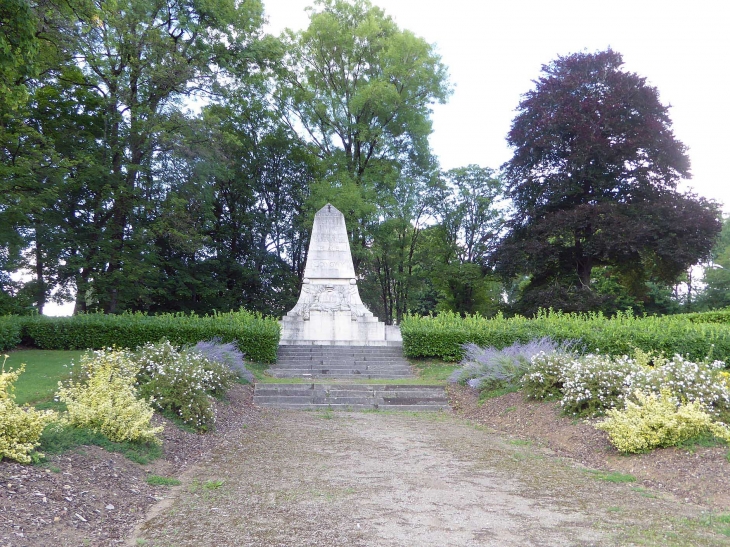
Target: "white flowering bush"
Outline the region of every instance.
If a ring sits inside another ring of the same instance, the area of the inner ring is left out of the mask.
[[[23,463],[30,463],[33,450],[40,444],[39,440],[46,425],[55,419],[53,411],[39,411],[28,406],[20,407],[15,403],[14,384],[25,368],[24,364],[19,368],[13,371],[5,372],[4,363],[0,374],[0,460],[7,458]]]
[[[83,427],[102,434],[112,441],[117,442],[129,441],[159,443],[157,435],[162,431],[162,427],[153,427],[150,422],[154,412],[148,401],[139,398],[136,386],[136,378],[139,368],[128,351],[109,348],[85,354],[81,359],[76,374],[77,378],[69,380],[65,385],[60,382],[56,398],[67,405],[67,412],[64,421],[75,427]]]
[[[599,415],[612,408],[623,408],[625,397],[630,386],[631,378],[636,374],[640,373],[644,368],[633,359],[627,357],[613,358],[606,355],[588,354],[577,358],[566,364],[562,370],[562,394],[561,405],[566,413],[577,415]]]
[[[644,393],[651,393],[658,394],[664,389],[669,389],[674,396],[690,402],[698,402],[705,410],[716,418],[727,420],[730,416],[730,385],[722,379],[728,374],[724,371],[725,363],[721,361],[703,362],[696,362],[688,360],[678,355],[674,355],[671,359],[654,357],[654,366],[648,367],[640,367],[629,370],[626,385],[626,396],[632,393],[637,389]]]
[[[553,399],[561,396],[564,382],[564,368],[575,359],[574,354],[558,352],[541,352],[531,358],[529,370],[522,376],[521,384],[525,394],[528,398],[539,399]]]
[[[637,389],[631,396],[637,403],[627,399],[625,409],[612,409],[608,411],[607,418],[597,424],[596,428],[607,432],[611,443],[620,451],[626,453],[637,453],[646,452],[659,447],[675,446],[695,437],[708,434],[730,443],[730,430],[725,424],[714,422],[698,400],[683,403],[666,387],[658,393],[646,394]]]
[[[134,357],[140,368],[137,378],[141,394],[145,397],[149,397],[153,406],[163,412],[177,417],[184,423],[200,431],[208,430],[214,424],[215,418],[211,395],[225,393],[235,380],[235,375],[225,364],[208,359],[199,353],[192,350],[179,351],[167,340],[155,344],[149,343],[136,350]]]

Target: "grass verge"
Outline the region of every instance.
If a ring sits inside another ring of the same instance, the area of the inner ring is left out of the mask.
[[[48,455],[58,454],[76,449],[81,446],[87,445],[98,446],[109,452],[116,452],[137,463],[146,464],[157,459],[162,456],[162,447],[158,444],[125,442],[120,443],[111,441],[100,433],[96,433],[90,430],[57,424],[50,424],[44,430],[40,440],[41,444],[38,448],[38,452]]]
[[[154,486],[176,486],[181,484],[180,480],[175,478],[156,475],[149,475],[146,479],[147,483]]]
[[[586,472],[591,475],[596,479],[608,482],[617,483],[622,483],[635,482],[637,478],[632,475],[620,473],[621,472],[609,472],[598,470],[587,470]]]
[[[70,375],[71,369],[69,365],[80,358],[84,351],[40,350],[16,350],[9,353],[5,367],[15,369],[26,363],[26,368],[15,384],[16,403],[20,405],[29,404],[41,409],[50,408],[56,408],[53,399],[58,387],[58,382],[66,380]]]

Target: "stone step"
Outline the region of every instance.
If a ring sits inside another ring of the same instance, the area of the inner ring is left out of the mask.
[[[346,356],[340,355],[312,356],[307,355],[305,356],[277,356],[277,362],[285,362],[300,361],[307,362],[311,361],[342,362],[367,361],[380,362],[398,362],[407,363],[408,361],[401,356]]]
[[[309,379],[321,378],[342,379],[393,379],[413,377],[410,366],[403,356],[401,347],[367,346],[315,346],[281,345],[279,347],[277,363],[268,370],[273,377],[288,378],[299,377]]]
[[[296,362],[292,363],[277,364],[274,368],[278,370],[287,370],[300,369],[305,370],[326,368],[334,370],[348,370],[352,369],[367,370],[379,370],[388,371],[397,369],[410,372],[411,368],[408,364],[398,363],[389,363],[391,364],[362,362],[354,363],[333,363],[311,362]]]
[[[396,360],[397,361],[406,361],[402,355],[379,355],[357,354],[304,354],[300,355],[282,354],[277,354],[277,362],[287,360],[328,360],[332,361],[337,360],[348,360],[369,361],[373,360],[388,361]]]
[[[279,371],[275,371],[270,374],[275,378],[299,378],[311,380],[312,379],[350,380],[367,380],[390,379],[411,379],[413,375],[405,373],[400,374],[396,373],[377,373],[373,374],[363,373],[343,373],[323,371],[295,372]]]
[[[352,411],[363,411],[367,410],[388,411],[435,412],[448,410],[449,406],[435,405],[380,405],[376,407],[369,405],[336,405],[326,404],[322,405],[308,404],[280,404],[269,406],[285,410],[315,410]],[[261,405],[265,407],[270,405]]]
[[[374,346],[370,345],[366,346],[348,345],[291,345],[281,344],[278,349],[282,351],[307,352],[358,352],[383,353],[398,352],[402,351],[402,347],[396,346],[386,346],[378,345]]]
[[[256,383],[253,402],[261,406],[294,409],[332,409],[351,410],[374,409],[423,410],[428,411],[448,409],[448,404],[444,388],[440,386],[420,385],[354,384],[329,384],[325,383],[297,384],[266,384]]]
[[[305,376],[309,376],[313,374],[320,374],[324,376],[359,376],[366,375],[375,377],[396,376],[400,378],[413,378],[410,370],[397,369],[391,370],[345,369],[317,368],[295,368],[293,369],[279,369],[269,370],[269,374],[275,378],[285,376],[288,378],[295,378],[299,375]]]

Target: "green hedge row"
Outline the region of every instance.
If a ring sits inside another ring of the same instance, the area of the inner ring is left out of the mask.
[[[20,344],[22,336],[22,326],[17,317],[9,316],[0,317],[0,351],[8,350]]]
[[[721,323],[730,324],[730,309],[724,309],[720,310],[716,310],[705,312],[684,314],[684,317],[693,322],[700,323]]]
[[[501,316],[489,319],[478,316],[461,317],[452,313],[423,317],[410,315],[401,322],[404,352],[407,357],[434,357],[449,361],[459,361],[463,355],[462,345],[470,342],[485,347],[491,346],[501,349],[515,342],[525,343],[533,339],[547,336],[556,341],[576,341],[588,351],[616,355],[631,354],[636,347],[646,351],[660,351],[670,356],[678,353],[700,361],[710,355],[715,359],[730,361],[730,324],[714,322],[700,322],[683,315],[656,317],[636,317],[628,313],[609,318],[599,314],[565,314],[558,312],[542,312],[534,319],[515,317],[507,319]]]
[[[146,315],[141,313],[113,315],[91,314],[68,317],[49,317],[43,316],[2,318],[0,325],[0,337],[5,323],[21,333],[18,337],[7,336],[9,347],[19,344],[21,335],[23,340],[42,349],[98,349],[113,346],[131,348],[166,338],[175,345],[193,344],[216,337],[225,342],[235,341],[248,360],[271,363],[275,361],[280,333],[278,322],[272,318],[265,318],[259,314],[242,311],[202,316],[179,314]]]

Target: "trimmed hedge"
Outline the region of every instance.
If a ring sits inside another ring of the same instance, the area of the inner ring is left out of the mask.
[[[684,314],[684,317],[693,322],[698,323],[717,323],[730,324],[730,309],[723,309],[721,310],[715,310],[706,312],[692,313]]]
[[[108,347],[135,348],[149,342],[156,342],[164,338],[169,340],[174,345],[193,345],[200,341],[218,338],[225,343],[234,341],[249,360],[270,363],[275,361],[280,333],[278,322],[272,318],[263,317],[259,314],[241,310],[241,311],[202,316],[179,314],[146,315],[141,313],[127,313],[118,315],[88,314],[69,317],[50,317],[42,316],[10,318],[10,322],[21,326],[23,339],[42,349],[100,349]]]
[[[18,317],[12,316],[4,316],[0,318],[0,351],[10,349],[20,344],[22,336],[22,325]]]
[[[611,318],[598,314],[564,314],[560,312],[541,311],[535,319],[516,317],[507,319],[500,315],[490,320],[477,315],[464,318],[449,312],[427,317],[407,316],[400,324],[405,355],[412,358],[434,357],[449,361],[459,361],[463,356],[463,345],[470,342],[483,347],[504,348],[516,342],[525,343],[533,339],[548,337],[557,342],[575,341],[587,351],[612,355],[629,355],[637,348],[646,351],[657,351],[669,355],[679,354],[699,361],[710,355],[715,359],[730,361],[730,324],[695,321],[685,315],[657,317],[636,317],[629,313],[623,313]]]

